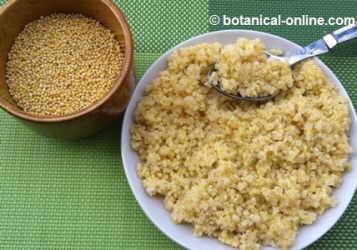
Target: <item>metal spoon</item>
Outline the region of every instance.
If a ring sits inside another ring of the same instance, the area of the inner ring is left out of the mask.
[[[357,23],[344,27],[324,36],[323,38],[317,41],[312,43],[301,50],[296,51],[285,56],[277,56],[273,55],[268,52],[265,52],[267,56],[268,60],[275,59],[286,61],[291,67],[300,62],[306,59],[329,52],[331,50],[338,44],[357,38]],[[261,102],[267,101],[272,99],[280,93],[273,95],[253,97],[245,97],[238,94],[231,94],[226,92],[221,88],[220,81],[215,65],[211,65],[209,69],[208,76],[208,84],[221,94],[236,100],[242,101]]]

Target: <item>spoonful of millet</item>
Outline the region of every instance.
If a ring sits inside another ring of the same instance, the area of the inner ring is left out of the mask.
[[[266,51],[261,41],[257,39],[256,40],[240,39],[234,44],[223,47],[219,55],[215,64],[210,65],[208,73],[208,80],[206,84],[213,88],[221,94],[236,100],[241,101],[261,102],[271,100],[282,92],[287,90],[292,87],[294,83],[291,70],[291,67],[300,62],[309,58],[329,52],[338,44],[357,38],[357,23],[345,27],[326,35],[321,39],[312,43],[301,50],[282,56]]]

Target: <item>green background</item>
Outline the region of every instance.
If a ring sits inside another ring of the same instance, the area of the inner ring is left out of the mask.
[[[134,199],[126,180],[120,157],[120,120],[110,128],[93,137],[71,142],[51,139],[35,134],[4,112],[0,110],[0,249],[182,249],[155,228],[145,216]],[[228,15],[232,16],[264,14],[270,16],[281,14],[285,16],[295,16],[305,14],[313,16],[356,16],[357,0],[301,0],[297,1],[283,0],[247,0],[243,1],[199,0],[120,0],[115,1],[127,16],[135,38],[135,58],[136,76],[138,80],[152,62],[165,51],[180,42],[199,34],[215,30],[238,28],[261,30],[283,36],[302,45],[319,38],[323,34],[338,27],[333,26],[303,27],[291,26],[249,26],[228,27],[209,25],[208,19],[210,15]],[[357,196],[355,196],[347,211],[337,224],[320,240],[307,249],[357,249]],[[340,47],[336,52],[321,58],[341,80],[348,91],[355,105],[357,104],[357,41]]]

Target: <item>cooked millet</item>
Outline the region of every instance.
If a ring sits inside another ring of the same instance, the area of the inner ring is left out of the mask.
[[[135,122],[132,129],[131,145],[138,154],[141,162],[138,167],[138,173],[148,194],[154,196],[158,195],[163,196],[166,209],[170,212],[174,223],[192,224],[196,236],[206,235],[217,238],[226,244],[245,250],[259,249],[261,245],[275,246],[282,249],[287,249],[292,246],[299,228],[304,225],[313,223],[319,215],[337,203],[332,191],[342,183],[343,173],[351,167],[347,159],[351,149],[348,140],[348,131],[350,127],[349,108],[346,99],[340,95],[319,67],[312,61],[307,61],[296,66],[293,73],[294,83],[291,88],[281,93],[276,99],[263,104],[234,101],[205,86],[208,68],[219,56],[222,45],[215,43],[188,47],[173,53],[169,60],[167,69],[159,74],[153,82],[147,85],[144,96],[137,106],[134,116]],[[248,53],[254,54],[254,46]]]
[[[243,39],[238,39],[236,43],[224,46],[221,50],[217,58],[216,66],[218,75],[220,79],[220,85],[222,89],[231,94],[239,94],[246,97],[254,97],[261,96],[276,95],[292,87],[293,83],[292,73],[289,64],[278,59],[268,60],[265,51],[265,46],[259,39],[251,40],[241,38]],[[282,52],[276,49],[271,51],[274,53]]]
[[[44,17],[29,23],[16,39],[9,53],[6,71],[6,80],[10,93],[17,105],[26,112],[36,115],[50,117],[68,115],[84,109],[98,101],[109,92],[120,72],[123,58],[120,48],[120,44],[112,32],[97,21],[79,14],[65,14],[59,13]]]

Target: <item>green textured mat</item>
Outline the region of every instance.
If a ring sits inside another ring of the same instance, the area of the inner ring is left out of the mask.
[[[122,168],[120,156],[120,122],[97,136],[72,142],[54,140],[37,135],[4,112],[0,110],[0,249],[182,249],[155,228],[142,212],[131,193]],[[135,41],[135,63],[137,80],[142,75],[150,64],[165,51],[180,42],[193,36],[210,31],[231,28],[250,28],[269,32],[283,36],[293,41],[304,44],[319,38],[324,33],[338,26],[321,26],[317,27],[301,26],[236,26],[209,25],[208,19],[210,15],[255,15],[264,14],[270,16],[281,14],[291,16],[306,14],[325,17],[334,16],[356,16],[357,0],[302,0],[298,1],[286,0],[239,0],[233,1],[211,0],[120,0],[115,2],[123,9],[133,30]],[[340,221],[321,239],[307,249],[357,249],[357,195]],[[339,49],[332,54],[321,58],[343,82],[356,106],[357,104],[357,41]]]

